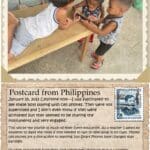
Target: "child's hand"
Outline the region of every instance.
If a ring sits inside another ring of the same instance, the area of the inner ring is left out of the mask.
[[[98,20],[98,18],[92,15],[91,14],[88,18],[89,20],[93,22],[97,22]]]
[[[97,26],[91,22],[90,22],[87,20],[85,20],[81,19],[82,24],[88,28],[90,29],[93,28],[97,28]]]
[[[81,18],[77,13],[76,16],[75,15],[73,21],[76,22],[80,21]]]
[[[91,23],[87,20],[85,20],[81,19],[82,24],[86,26],[87,26]]]
[[[66,18],[66,20],[60,20],[59,23],[59,28],[64,30],[65,29],[69,28],[73,23],[73,20],[69,19],[71,18]]]
[[[80,14],[79,16],[80,12],[79,10],[75,10],[73,16],[73,20],[76,21],[74,20],[79,21],[80,21]]]
[[[77,18],[78,14],[78,11],[75,11],[73,15],[73,19]]]

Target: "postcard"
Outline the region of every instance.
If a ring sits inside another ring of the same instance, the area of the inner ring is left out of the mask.
[[[150,1],[146,0],[1,0],[0,7],[0,14],[1,18],[0,25],[1,30],[0,34],[1,38],[0,42],[1,48],[1,68],[0,72],[1,80],[1,100],[0,104],[1,108],[1,149],[4,150],[149,150],[149,132],[148,128],[149,124],[150,67],[149,30],[149,12]]]
[[[67,16],[64,16],[65,19],[59,22],[60,18],[59,19],[60,14],[59,7],[61,3],[51,1],[34,1],[36,0],[28,1],[6,1],[2,0],[2,10],[1,8],[2,21],[2,75],[5,80],[10,79],[11,81],[22,80],[64,80],[68,79],[87,80],[91,79],[94,80],[122,80],[134,81],[143,78],[146,80],[149,73],[148,38],[148,6],[148,1],[135,0],[134,3],[123,3],[120,7],[124,7],[120,13],[113,14],[113,12],[109,11],[110,5],[113,5],[113,0],[110,4],[109,0],[102,0],[96,3],[91,3],[87,1],[76,0],[69,3],[62,3],[64,9],[60,11],[66,11]],[[81,9],[82,16],[76,13],[78,8]],[[46,15],[48,11],[51,15]],[[51,22],[47,21],[50,17]],[[111,28],[103,28],[107,26]],[[119,11],[119,6],[117,7]]]
[[[129,84],[102,84],[94,82],[90,83],[58,83],[33,83],[3,84],[2,94],[3,92],[2,103],[2,149],[5,150],[138,150],[149,150],[149,134],[148,130],[149,116],[149,103],[148,98],[149,88],[148,84],[135,84],[137,83]]]

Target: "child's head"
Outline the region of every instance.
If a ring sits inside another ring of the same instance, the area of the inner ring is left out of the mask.
[[[74,0],[49,0],[49,2],[52,2],[54,6],[59,7],[71,7],[73,4]]]
[[[88,4],[91,9],[93,8],[93,9],[97,7],[101,6],[104,1],[105,0],[89,0],[89,3]]]
[[[120,16],[124,14],[132,5],[133,4],[133,0],[110,0],[109,2],[109,6],[107,10],[110,15]]]

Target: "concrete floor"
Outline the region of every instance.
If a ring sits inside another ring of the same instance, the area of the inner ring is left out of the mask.
[[[77,42],[70,45],[57,51],[37,60],[17,69],[11,72],[16,73],[81,73],[90,74],[117,73],[117,74],[121,73],[125,74],[136,73],[142,72],[142,13],[137,10],[133,8],[132,7],[126,15],[124,23],[121,32],[119,36],[118,41],[114,47],[105,55],[105,60],[104,64],[101,69],[97,70],[93,70],[89,67],[93,60],[90,56],[90,50],[82,63],[79,60],[80,51]],[[95,40],[93,46],[93,50],[95,50],[100,42],[98,40],[95,36]]]

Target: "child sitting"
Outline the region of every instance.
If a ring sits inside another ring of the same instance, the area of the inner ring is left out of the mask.
[[[82,16],[89,21],[91,21],[97,25],[99,25],[102,20],[104,16],[104,11],[102,5],[102,3],[105,1],[103,0],[85,0],[80,3],[74,6],[75,14],[75,16],[77,12],[78,13],[77,9],[80,7],[82,7],[82,8],[81,19],[82,17]],[[90,37],[90,41],[88,41],[92,43],[94,38],[94,34],[93,33]],[[81,41],[82,43],[82,40]]]
[[[99,69],[103,63],[104,59],[103,57],[106,52],[115,44],[117,37],[117,36],[120,31],[123,20],[124,13],[132,6],[133,0],[110,0],[109,2],[109,6],[107,10],[108,14],[104,19],[102,27],[100,29],[92,23],[84,20],[81,20],[84,25],[89,29],[95,33],[99,35],[100,44],[96,50],[92,55],[95,60],[91,66],[91,68],[95,69]]]
[[[67,17],[67,12],[70,7],[72,7],[74,0],[62,0],[64,1],[56,0],[49,0],[50,3],[47,8],[35,16],[24,18],[20,18],[19,20],[11,13],[8,14],[8,58],[11,59],[11,58],[20,54],[21,54],[30,43],[37,39],[46,37],[52,34],[57,28],[64,29],[65,29],[72,25],[74,22],[79,21],[79,19],[73,20]],[[15,34],[14,36],[12,35]]]

